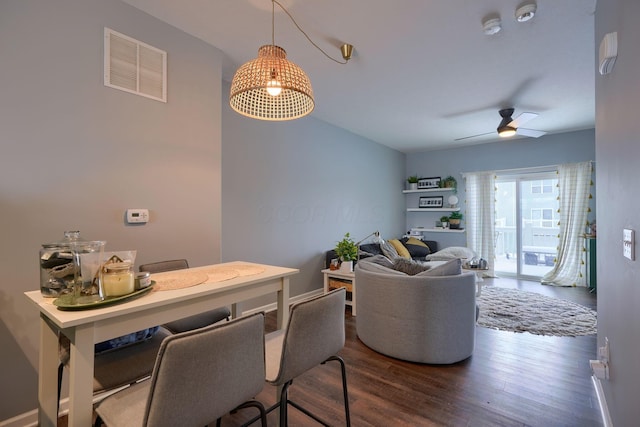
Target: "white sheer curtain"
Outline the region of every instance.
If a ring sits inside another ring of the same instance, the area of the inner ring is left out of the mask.
[[[582,271],[584,252],[584,245],[583,236],[588,214],[592,168],[591,161],[582,163],[558,165],[559,207],[560,218],[559,225],[559,242],[557,259],[553,269],[542,278],[542,283],[557,286],[587,286]]]
[[[467,244],[478,256],[487,260],[489,270],[484,274],[489,277],[494,277],[495,251],[495,172],[491,171],[468,173],[463,175],[466,181],[466,209],[465,220],[467,228]]]

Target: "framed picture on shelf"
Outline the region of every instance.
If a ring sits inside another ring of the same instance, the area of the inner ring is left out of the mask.
[[[428,197],[420,197],[419,200],[419,208],[442,208],[443,206],[443,196],[430,196]]]
[[[440,187],[441,177],[431,177],[429,178],[421,178],[418,180],[417,187],[419,189],[429,189],[438,188]]]

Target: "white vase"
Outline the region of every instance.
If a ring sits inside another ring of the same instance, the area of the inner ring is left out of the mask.
[[[409,190],[417,190],[417,183],[409,183]]]
[[[353,261],[342,261],[342,263],[340,265],[340,271],[345,272],[353,272]]]

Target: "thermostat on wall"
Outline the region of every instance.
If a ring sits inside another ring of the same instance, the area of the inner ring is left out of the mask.
[[[128,224],[134,224],[147,223],[149,219],[149,214],[148,209],[127,209],[127,213],[126,218]]]

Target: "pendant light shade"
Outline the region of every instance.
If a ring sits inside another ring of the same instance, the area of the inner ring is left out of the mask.
[[[230,105],[237,113],[256,119],[275,121],[282,121],[296,119],[306,115],[313,111],[315,104],[310,80],[301,68],[286,59],[286,51],[277,45],[265,45],[259,48],[257,58],[242,65],[235,74],[231,83],[230,98]]]

